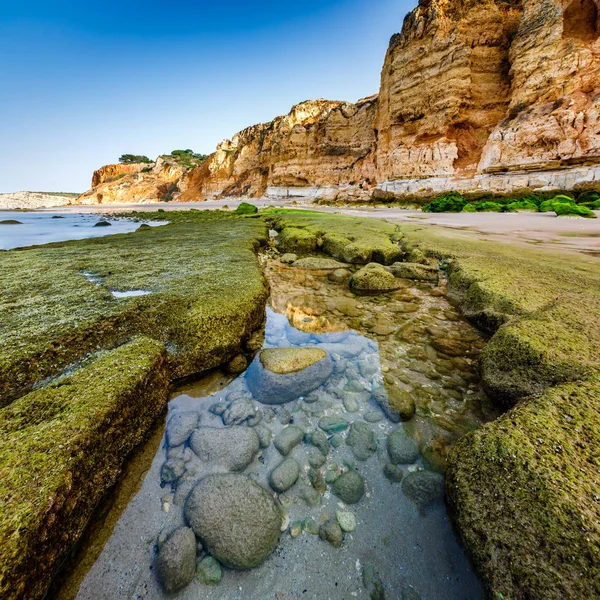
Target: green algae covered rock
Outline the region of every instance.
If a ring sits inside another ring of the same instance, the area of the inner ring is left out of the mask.
[[[381,264],[375,263],[370,263],[352,275],[350,279],[350,289],[357,294],[366,294],[370,295],[374,294],[385,293],[399,289],[400,285],[392,273],[388,272]]]
[[[258,213],[258,208],[254,205],[245,202],[241,202],[235,210],[234,213],[246,215],[251,214],[249,215]]]
[[[595,598],[600,596],[600,509],[599,455],[600,443],[600,384],[598,380],[579,384],[567,384],[546,391],[541,396],[522,403],[495,421],[461,438],[449,454],[446,473],[448,495],[456,520],[476,565],[488,584],[493,598],[543,598],[547,600],[561,600],[565,598]]]
[[[0,512],[0,534],[3,541],[0,556],[0,597],[7,600],[43,597],[56,570],[82,532],[94,508],[104,493],[114,484],[126,457],[143,439],[167,400],[169,380],[166,350],[159,342],[145,338],[139,338],[114,350],[101,353],[86,366],[54,383],[25,395],[0,411],[0,496],[2,500]]]
[[[279,251],[285,253],[295,253],[308,254],[314,252],[317,247],[317,239],[316,235],[305,229],[296,227],[287,227],[278,234],[277,239],[277,246]]]
[[[360,501],[364,493],[365,485],[364,478],[356,471],[348,471],[340,476],[333,484],[333,488],[335,493],[341,500],[347,504],[354,504]]]
[[[425,212],[437,213],[448,212],[461,212],[467,203],[467,201],[459,192],[451,192],[439,196],[429,203],[423,206],[422,211]]]
[[[221,582],[222,576],[222,570],[219,562],[211,556],[205,556],[198,564],[196,571],[196,575],[199,582],[206,585],[217,585]]]
[[[556,207],[563,205],[569,205],[576,206],[575,201],[571,197],[563,195],[558,195],[551,199],[545,201],[541,203],[539,208],[540,212],[550,212],[555,211]]]
[[[534,203],[528,200],[522,200],[520,201],[511,202],[507,204],[507,212],[538,212],[538,206]]]
[[[557,216],[572,217],[597,218],[597,217],[593,211],[585,206],[581,205],[570,204],[564,203],[560,203],[554,205],[553,209]]]
[[[388,267],[388,268],[395,277],[414,280],[427,281],[438,281],[439,277],[439,272],[437,268],[432,266],[421,264],[405,262],[397,262]]]
[[[278,541],[282,522],[282,515],[271,495],[259,485],[244,475],[230,474],[208,475],[200,481],[192,491],[185,505],[185,517],[210,554],[222,564],[235,570],[245,570],[258,566],[272,553]]]
[[[330,258],[314,257],[308,257],[294,261],[292,266],[308,269],[325,270],[335,270],[344,268],[346,265]]]

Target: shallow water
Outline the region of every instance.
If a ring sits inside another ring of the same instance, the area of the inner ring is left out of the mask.
[[[312,490],[308,459],[312,446],[304,441],[290,452],[302,466],[299,482],[278,497],[291,525],[311,517],[319,524],[342,508],[353,513],[358,524],[354,532],[344,534],[343,547],[337,548],[305,531],[295,538],[285,530],[274,553],[260,566],[245,573],[224,569],[222,582],[215,588],[194,581],[175,596],[179,599],[249,599],[286,598],[336,599],[370,598],[362,583],[362,567],[368,562],[378,569],[388,598],[401,598],[408,585],[423,599],[482,599],[483,591],[453,533],[442,498],[434,497],[416,503],[407,496],[402,483],[393,483],[384,476],[383,467],[389,460],[385,442],[390,432],[401,428],[418,443],[419,455],[413,464],[402,466],[405,476],[419,470],[442,469],[446,452],[461,434],[496,416],[478,383],[476,363],[485,340],[462,319],[442,295],[443,287],[407,282],[401,291],[379,297],[355,298],[343,284],[329,282],[326,272],[287,267],[265,258],[272,294],[267,316],[264,347],[317,346],[326,349],[334,359],[334,372],[318,390],[281,406],[270,407],[253,402],[263,415],[262,421],[275,435],[290,423],[307,431],[315,431],[322,416],[338,416],[350,422],[365,422],[375,433],[378,449],[366,460],[357,460],[347,443],[330,448],[326,463],[318,470],[323,474],[356,469],[366,480],[366,494],[358,504],[345,507],[327,485],[314,507],[308,506],[306,490]],[[182,509],[187,493],[209,470],[187,446],[185,450],[186,471],[176,484],[161,484],[161,470],[169,450],[164,438],[140,489],[120,517],[109,540],[80,587],[77,598],[84,600],[139,598],[167,599],[153,573],[158,540],[185,523]],[[251,397],[244,374],[233,380],[216,372],[196,384],[182,387],[170,402],[168,419],[180,412],[197,411],[202,426],[225,427],[222,418],[210,410],[218,402]],[[244,472],[269,490],[269,472],[283,460],[272,443],[260,452]],[[402,424],[392,412],[384,413],[386,393],[393,387],[403,389],[416,399],[416,415]]]
[[[22,224],[0,224],[0,249],[4,250],[63,241],[85,239],[135,231],[142,223],[123,219],[107,219],[98,215],[83,213],[16,212],[8,211],[0,211],[0,221],[11,220],[17,220]],[[97,227],[94,225],[100,221],[108,221],[112,226]],[[148,222],[147,225],[156,226],[165,224],[158,222]]]

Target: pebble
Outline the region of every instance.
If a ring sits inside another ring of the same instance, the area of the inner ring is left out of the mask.
[[[351,532],[355,530],[357,525],[355,517],[353,513],[346,511],[336,511],[336,516],[338,523],[340,527],[343,532]]]
[[[199,582],[206,585],[217,585],[221,582],[222,576],[222,570],[219,562],[211,556],[206,556],[197,564],[196,575]]]
[[[318,425],[321,429],[328,433],[338,433],[347,429],[349,424],[345,419],[338,417],[325,417],[319,420]]]

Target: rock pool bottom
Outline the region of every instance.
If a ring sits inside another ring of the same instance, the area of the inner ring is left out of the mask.
[[[287,525],[274,552],[263,564],[247,572],[223,569],[221,582],[213,587],[194,580],[175,596],[180,599],[217,598],[221,600],[295,598],[327,599],[374,598],[363,584],[364,565],[373,565],[381,578],[387,598],[470,599],[483,598],[483,591],[453,533],[438,486],[433,486],[428,494],[416,493],[408,484],[411,474],[424,468],[422,457],[417,453],[400,465],[405,483],[394,483],[384,475],[384,467],[390,463],[386,438],[404,425],[387,420],[370,391],[383,383],[377,342],[353,332],[307,334],[291,327],[286,317],[268,310],[266,347],[315,346],[325,348],[334,360],[334,373],[319,389],[303,398],[272,408],[253,402],[243,374],[220,391],[199,398],[192,388],[176,396],[169,405],[169,420],[178,413],[197,412],[201,428],[256,424],[255,412],[244,414],[243,406],[259,408],[263,419],[253,428],[268,428],[275,437],[286,428],[298,427],[307,432],[319,431],[323,417],[334,417],[372,429],[373,437],[353,446],[347,444],[348,428],[337,438],[330,432],[327,461],[319,467],[314,446],[304,439],[287,454],[300,464],[300,478],[288,491],[277,495],[286,516]],[[165,437],[140,490],[118,520],[110,540],[82,583],[77,598],[83,600],[147,598],[158,599],[173,597],[164,592],[154,572],[158,546],[172,531],[184,525],[183,507],[188,491],[208,473],[222,470],[211,461],[203,462],[190,448],[180,445],[170,449]],[[356,530],[344,534],[342,547],[337,548],[308,531],[312,518],[317,528],[330,518],[336,519],[336,511],[352,512],[356,520]],[[366,481],[365,494],[357,504],[344,505],[322,478],[332,479],[344,471],[358,471]],[[244,472],[272,493],[268,475],[285,459],[272,442],[259,451]],[[181,454],[186,469],[174,483],[165,483],[165,461]],[[221,462],[234,459],[240,448],[226,447]],[[340,398],[347,398],[349,392],[358,403],[348,411]],[[235,411],[230,402],[237,402]]]

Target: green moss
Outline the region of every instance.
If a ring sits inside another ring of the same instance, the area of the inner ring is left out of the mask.
[[[557,207],[564,205],[570,205],[574,206],[576,205],[574,200],[568,196],[564,195],[558,195],[551,199],[545,201],[540,204],[539,208],[540,212],[550,212],[555,211]]]
[[[467,204],[467,200],[458,192],[449,192],[451,193],[444,194],[437,197],[431,202],[422,207],[423,212],[439,213],[444,212],[461,212]]]
[[[125,458],[141,441],[166,402],[169,381],[166,349],[159,343],[147,338],[139,338],[115,350],[99,354],[89,365],[43,388],[22,397],[0,411],[0,533],[3,550],[0,556],[0,597],[9,599],[42,597],[56,568],[81,533],[94,507],[104,492],[114,483]]]
[[[597,218],[594,212],[588,208],[582,205],[569,204],[565,203],[556,203],[553,205],[553,209],[558,216],[571,216],[589,218]]]
[[[598,501],[600,486],[598,450],[600,446],[600,383],[596,380],[581,384],[569,384],[548,390],[541,396],[523,403],[499,419],[462,438],[449,454],[446,471],[448,496],[459,527],[476,565],[488,584],[493,598],[561,600],[565,598],[594,598],[600,596],[600,505]]]
[[[254,214],[258,213],[258,208],[254,205],[253,205],[249,203],[243,202],[238,205],[238,206],[234,212],[238,214]]]
[[[168,216],[176,223],[130,234],[55,244],[0,253],[0,405],[40,380],[60,373],[65,367],[97,349],[115,346],[138,334],[146,334],[168,346],[172,377],[181,377],[216,366],[238,352],[241,344],[264,319],[265,284],[255,254],[257,246],[266,239],[266,226],[258,220],[208,215],[196,212]],[[110,291],[147,290],[153,294],[140,297],[115,299]],[[89,282],[85,273],[94,275],[96,283]],[[155,217],[164,220],[165,212]]]
[[[577,198],[577,204],[583,204],[593,203],[599,201],[600,201],[600,193],[592,190],[581,193]]]
[[[521,200],[523,201],[512,202],[507,205],[507,212],[538,212],[538,206],[534,203],[527,200]]]
[[[482,201],[474,203],[475,208],[477,212],[503,212],[505,208],[505,205],[498,202]]]
[[[477,211],[477,209],[476,209],[474,204],[470,203],[467,203],[463,208],[461,212],[470,213],[478,212]]]
[[[397,234],[395,225],[374,219],[360,219],[324,213],[311,213],[307,211],[288,211],[284,214],[270,215],[266,217],[272,227],[279,231],[278,246],[281,252],[312,252],[318,248],[327,254],[345,263],[360,264],[375,262],[390,264],[400,259],[404,254],[397,244],[392,242],[392,237]],[[305,239],[305,250],[299,249]]]

